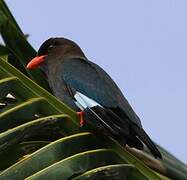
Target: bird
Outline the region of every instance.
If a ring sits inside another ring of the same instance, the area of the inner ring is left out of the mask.
[[[88,59],[78,44],[71,40],[61,37],[55,37],[47,40],[41,45],[36,55],[27,65],[27,69],[31,70],[34,69],[39,68],[44,72],[54,95],[77,112],[79,114],[81,127],[84,123],[84,114],[88,114],[91,118],[96,120],[92,122],[105,133],[116,140],[121,144],[136,148],[142,150],[145,144],[155,158],[162,158],[162,155],[152,140],[144,130],[142,125],[140,119],[131,106],[117,85],[107,73],[98,65]]]

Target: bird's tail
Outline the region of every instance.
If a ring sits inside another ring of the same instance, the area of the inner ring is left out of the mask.
[[[129,145],[138,149],[143,149],[143,145],[142,142],[146,145],[155,158],[162,158],[162,156],[158,149],[154,143],[143,129],[144,128],[139,127],[136,125],[132,125],[132,131],[129,135],[127,132],[119,130],[117,124],[115,124],[118,118],[117,116],[113,116],[109,117],[106,108],[105,110],[100,107],[96,107],[92,108],[89,108],[85,110],[88,113],[94,117],[98,120],[99,124],[101,124],[103,128],[110,132],[109,135],[116,139],[120,142],[125,142],[124,140],[124,136],[121,135],[125,135],[126,143]],[[114,118],[113,121],[111,121],[111,118]],[[114,122],[115,119],[115,123]]]
[[[154,156],[156,158],[162,158],[162,156],[158,149],[154,143],[143,129],[143,128],[136,126],[134,126],[133,129],[137,135],[140,140],[147,146],[150,151]]]
[[[157,157],[161,158],[161,154],[155,145],[143,129],[135,124],[129,124],[127,120],[127,117],[123,115],[124,114],[120,111],[116,113],[109,109],[104,108],[99,104],[93,100],[78,92],[77,92],[75,96],[74,97],[76,101],[77,106],[82,110],[84,110],[86,114],[93,118],[90,122],[99,127],[109,133],[109,135],[121,142],[122,141],[133,147],[135,147],[141,150],[143,146],[142,142],[147,146],[153,155],[157,158]],[[121,117],[116,114],[121,114],[123,118],[123,120],[122,121]]]

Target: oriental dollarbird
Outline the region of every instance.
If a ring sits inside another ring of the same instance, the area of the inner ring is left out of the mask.
[[[104,133],[117,140],[121,145],[125,144],[138,149],[143,149],[143,143],[146,145],[155,158],[161,158],[161,154],[153,142],[143,129],[140,120],[118,87],[108,74],[100,67],[87,59],[80,47],[73,41],[63,38],[50,38],[43,43],[39,49],[37,56],[28,63],[27,68],[29,69],[40,68],[45,74],[52,90],[55,96],[57,97],[76,111],[77,111],[80,117],[81,124],[84,124],[83,117],[83,113],[79,112],[83,112],[88,115],[84,117],[92,117],[92,124],[95,123],[96,127],[102,129]],[[85,118],[85,122],[90,119],[89,118]]]

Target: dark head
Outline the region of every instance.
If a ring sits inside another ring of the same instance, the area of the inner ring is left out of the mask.
[[[85,59],[85,56],[80,47],[74,42],[70,40],[63,38],[50,38],[43,43],[39,49],[36,57],[31,60],[27,65],[28,70],[29,69],[33,69],[37,68],[43,64],[46,60],[49,61],[49,60],[51,61],[55,59],[68,59],[78,57],[84,57]]]

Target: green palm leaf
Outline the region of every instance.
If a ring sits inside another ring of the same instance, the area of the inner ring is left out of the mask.
[[[0,147],[1,157],[4,157],[4,152],[19,143],[30,140],[35,141],[53,141],[81,131],[77,119],[76,113],[47,92],[14,68],[4,60],[0,59],[0,75],[1,81],[0,86],[5,87],[6,82],[8,88],[4,88],[6,91],[2,91],[1,95],[2,99],[9,93],[18,99],[19,99],[19,103],[11,106],[11,108],[5,107],[1,110],[0,119],[2,133],[0,135]],[[92,153],[93,149],[97,149],[99,153],[96,155],[101,162],[93,166],[94,169],[102,165],[112,165],[110,164],[106,164],[106,156],[102,155],[104,159],[102,160],[100,153],[103,155],[101,147],[112,149],[114,153],[116,153],[116,163],[120,163],[118,159],[122,159],[120,162],[125,164],[130,163],[135,164],[136,168],[145,174],[145,176],[150,176],[160,179],[157,175],[114,141],[106,137],[98,135],[94,135],[97,136],[93,142],[90,140],[94,139],[89,137],[89,141],[93,143],[96,146],[87,153]],[[33,153],[30,158],[26,158],[2,172],[1,177],[6,179],[13,178],[14,172],[22,172],[23,168],[19,168],[22,163],[29,160],[35,154]],[[79,143],[81,151],[84,155],[85,149],[84,144]],[[25,178],[24,173],[20,173],[15,175],[20,178]],[[73,143],[69,143],[75,154],[77,153],[76,148],[72,147]],[[84,170],[83,172],[90,170],[91,167]],[[76,159],[72,159],[73,163],[77,161]],[[54,164],[58,163],[58,160],[56,161],[52,163]],[[52,145],[50,144],[44,147],[45,148]],[[67,151],[67,146],[63,151]],[[14,158],[12,162],[16,162]],[[2,162],[2,167],[5,167]],[[87,141],[81,140],[85,143]],[[62,164],[61,168],[65,166]],[[28,170],[24,171],[28,173]],[[9,162],[12,164],[10,159]],[[107,152],[110,151],[106,149]],[[31,165],[34,166],[35,163]],[[3,80],[1,77],[2,74]],[[83,162],[82,166],[84,166]]]

